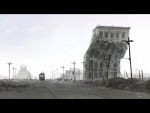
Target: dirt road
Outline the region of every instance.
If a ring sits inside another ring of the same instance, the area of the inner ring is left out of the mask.
[[[49,81],[34,81],[33,84],[30,80],[29,87],[21,88],[9,88],[6,90],[1,90],[0,93],[0,98],[3,99],[144,99],[142,98],[150,99],[150,95],[149,94],[141,93],[126,91],[111,89],[102,87],[94,86],[90,86],[78,84],[68,83],[57,82]]]

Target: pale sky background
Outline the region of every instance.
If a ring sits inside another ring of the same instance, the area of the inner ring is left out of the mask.
[[[133,71],[134,73],[138,69],[142,69],[146,73],[150,73],[150,50],[149,52],[150,46],[150,15],[122,14],[99,14],[95,15],[95,14],[90,15],[84,14],[65,14],[67,15],[61,14],[62,15],[56,14],[10,14],[12,15],[6,14],[1,14],[0,17],[0,76],[8,77],[8,61],[14,63],[14,65],[11,65],[11,77],[12,75],[12,67],[17,68],[17,73],[20,68],[20,65],[25,64],[32,75],[37,77],[41,71],[44,71],[46,75],[46,79],[52,77],[52,72],[58,68],[58,72],[62,74],[62,70],[61,66],[64,65],[66,70],[67,69],[73,68],[73,64],[70,64],[74,61],[76,61],[76,67],[82,69],[83,69],[82,60],[83,62],[83,57],[85,53],[89,46],[92,36],[92,30],[98,25],[106,25],[110,26],[112,25],[116,26],[131,27],[130,32],[130,39],[135,40],[131,45],[131,51]],[[121,62],[121,71],[123,74],[125,69],[129,73],[129,60],[123,59]],[[125,58],[128,58],[128,50],[125,56]]]

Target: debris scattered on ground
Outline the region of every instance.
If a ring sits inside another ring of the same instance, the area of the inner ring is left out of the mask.
[[[141,80],[133,78],[132,80],[131,78],[127,79],[123,78],[119,77],[115,77],[117,78],[106,79],[108,80],[103,80],[87,81],[82,80],[84,81],[79,81],[73,82],[79,84],[84,84],[92,86],[101,86],[109,88],[121,89],[122,90],[138,91],[142,91],[146,92],[149,91],[150,93],[150,80],[146,81]]]
[[[0,91],[8,90],[12,89],[23,88],[30,87],[32,82],[25,80],[12,80],[2,79],[4,80],[0,80]]]

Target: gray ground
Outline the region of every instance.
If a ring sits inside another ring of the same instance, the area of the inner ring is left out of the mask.
[[[143,93],[139,92],[134,92],[118,90],[107,88],[96,86],[92,86],[77,84],[70,83],[66,83],[50,81],[36,81],[32,80],[34,81],[20,81],[15,83],[19,87],[6,87],[0,86],[1,90],[0,91],[0,98],[3,99],[150,99],[150,94]],[[26,87],[21,87],[19,86],[21,83],[28,84]]]

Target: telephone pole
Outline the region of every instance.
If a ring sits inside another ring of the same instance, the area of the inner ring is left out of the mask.
[[[16,73],[17,69],[15,67],[15,80],[16,78]]]
[[[129,55],[130,67],[131,79],[133,78],[132,75],[132,70],[131,57],[130,44],[130,42],[133,42],[133,40],[130,40],[128,36],[128,40],[122,40],[122,41],[127,43],[129,47]]]
[[[141,79],[140,69],[139,72],[139,79]]]
[[[126,73],[127,78],[129,78],[127,72]]]
[[[61,68],[63,69],[63,77],[62,77],[64,81],[64,68],[66,67],[62,66]]]
[[[52,70],[52,74],[50,78],[51,79],[53,79],[53,72]]]
[[[144,81],[143,70],[141,70],[142,77],[142,81],[143,79]]]
[[[76,65],[75,60],[72,64],[74,65],[74,72],[73,70],[74,78],[74,82],[75,80],[75,63]]]
[[[10,78],[10,65],[14,63],[8,62],[9,74],[9,80]]]
[[[14,77],[14,72],[15,68],[13,66],[13,79]]]
[[[57,78],[58,76],[58,69],[56,69],[57,71]]]
[[[54,72],[53,79],[55,79],[55,71],[52,72]]]

